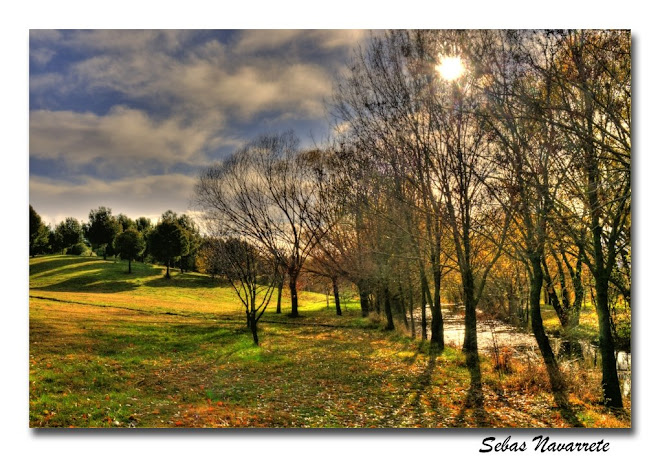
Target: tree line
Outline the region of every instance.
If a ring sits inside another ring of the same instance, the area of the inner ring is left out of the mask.
[[[204,213],[209,235],[218,240],[237,239],[262,259],[275,285],[288,277],[292,316],[298,316],[297,280],[302,271],[322,275],[336,285],[338,278],[353,283],[364,314],[383,313],[388,330],[399,320],[415,336],[420,325],[421,337],[441,352],[444,346],[443,303],[464,312],[465,329],[464,350],[470,370],[475,402],[482,403],[477,331],[477,308],[523,325],[531,325],[558,403],[565,403],[565,384],[542,319],[541,304],[552,305],[567,336],[578,326],[582,306],[588,301],[597,309],[604,404],[622,407],[615,357],[615,345],[629,338],[631,265],[630,236],[631,210],[630,180],[631,122],[630,32],[621,31],[396,31],[374,34],[366,47],[357,49],[329,104],[337,135],[327,146],[302,149],[293,131],[260,136],[201,174],[195,193],[197,206]],[[443,56],[461,57],[464,73],[450,81],[436,70]]]
[[[131,273],[131,262],[137,260],[144,262],[160,262],[166,266],[166,278],[170,278],[170,268],[177,267],[182,271],[197,271],[197,259],[202,242],[202,237],[196,224],[189,215],[178,215],[170,210],[163,213],[157,224],[153,225],[149,218],[141,217],[134,220],[123,214],[113,215],[111,209],[103,206],[90,211],[88,221],[83,223],[72,217],[68,217],[53,228],[43,223],[40,216],[30,205],[30,231],[29,250],[30,256],[56,253],[78,255],[97,255],[106,260],[108,256],[115,256],[128,261],[128,272]]]

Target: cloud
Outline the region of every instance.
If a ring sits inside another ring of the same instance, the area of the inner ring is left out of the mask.
[[[191,38],[199,32],[192,30],[108,30],[75,30],[62,32],[56,31],[38,31],[35,36],[35,31],[31,31],[31,39],[36,42],[47,41],[54,44],[76,50],[84,50],[96,53],[117,53],[153,51],[162,52],[170,52],[179,50],[186,46]]]
[[[347,53],[365,32],[337,30],[307,31],[241,31],[238,40],[228,45],[210,38],[198,43],[191,41],[192,31],[83,31],[58,41],[60,45],[90,51],[89,57],[73,63],[58,77],[42,78],[31,85],[35,95],[48,90],[92,93],[102,90],[117,91],[126,97],[144,100],[192,120],[204,119],[213,111],[239,117],[246,122],[261,111],[286,111],[289,117],[301,119],[317,118],[323,115],[324,100],[331,95],[334,67],[345,62],[336,56],[314,64],[308,56],[343,47]],[[265,55],[254,56],[246,55],[246,50],[271,52]],[[277,49],[292,44],[297,47],[297,51]]]
[[[180,174],[169,174],[167,175],[149,176],[111,181],[89,178],[78,184],[35,176],[30,176],[30,203],[46,222],[54,225],[67,217],[74,217],[80,220],[86,220],[90,210],[102,206],[110,207],[114,214],[123,213],[132,218],[143,216],[156,219],[164,212],[169,209],[179,213],[189,212],[189,205],[197,178]]]
[[[275,50],[282,47],[295,45],[297,43],[304,43],[309,49],[309,43],[313,44],[312,49],[332,50],[338,48],[346,48],[351,49],[364,38],[368,33],[364,30],[346,30],[338,29],[330,30],[246,30],[241,32],[236,44],[236,53],[254,53]]]
[[[62,38],[62,34],[59,30],[45,29],[30,29],[30,43],[31,47],[35,44],[41,44],[46,43],[51,44],[59,42]]]
[[[30,91],[35,92],[40,94],[44,94],[48,92],[53,90],[57,90],[63,86],[65,82],[65,79],[63,75],[56,73],[44,73],[42,74],[38,74],[30,77]]]
[[[273,50],[289,44],[295,40],[300,38],[305,35],[305,30],[247,30],[241,32],[235,48],[235,53],[252,53]]]
[[[153,100],[174,101],[174,113],[196,119],[207,116],[211,112],[221,112],[247,120],[261,111],[285,110],[299,118],[317,117],[323,114],[323,98],[329,96],[332,89],[330,76],[324,68],[318,65],[299,62],[286,62],[279,59],[264,59],[241,63],[227,64],[223,46],[211,42],[198,52],[181,60],[162,54],[136,54],[117,56],[101,56],[88,59],[74,66],[72,78],[82,82],[90,92],[96,89],[112,89],[130,97]]]
[[[90,209],[103,204],[130,215],[153,217],[170,208],[178,212],[185,211],[192,189],[191,178],[184,175],[208,164],[208,158],[221,156],[265,129],[303,127],[302,136],[318,124],[325,124],[325,101],[331,96],[333,79],[356,44],[366,36],[365,31],[313,30],[217,32],[209,31],[107,30],[67,31],[31,30],[30,35],[31,70],[30,79],[30,154],[34,166],[30,181],[31,201],[38,211],[57,221],[69,216],[85,218]],[[58,182],[46,177],[58,176]]]
[[[52,49],[45,47],[41,47],[35,48],[30,49],[30,61],[40,66],[43,66],[49,62],[53,57],[56,53],[56,51]]]
[[[45,159],[56,159],[68,162],[74,169],[96,163],[110,163],[117,169],[125,169],[125,175],[139,173],[141,164],[156,163],[166,167],[178,162],[197,162],[214,132],[206,126],[186,125],[173,117],[158,122],[151,118],[143,111],[117,106],[106,115],[102,116],[87,112],[37,110],[30,112],[30,157]]]

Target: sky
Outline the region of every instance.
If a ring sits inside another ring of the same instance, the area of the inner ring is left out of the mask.
[[[45,222],[54,225],[69,216],[86,221],[90,210],[102,206],[110,207],[114,214],[123,213],[133,218],[145,216],[155,220],[168,208],[179,213],[190,212],[194,185],[201,170],[224,157],[259,134],[293,129],[305,146],[322,142],[331,134],[332,119],[327,108],[336,79],[344,70],[355,48],[369,38],[369,32],[345,30],[31,30],[29,36],[29,201]]]

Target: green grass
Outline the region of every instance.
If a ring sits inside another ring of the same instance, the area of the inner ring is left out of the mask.
[[[559,335],[572,337],[589,341],[597,341],[599,332],[598,323],[598,319],[596,311],[593,304],[586,302],[581,309],[579,325],[568,334],[562,327],[556,312],[550,305],[542,305],[542,312],[543,322],[548,333],[559,336]]]
[[[132,264],[133,273],[128,274],[127,262],[117,261],[105,261],[96,257],[60,256],[46,256],[30,259],[30,295],[66,301],[108,306],[117,306],[137,310],[159,312],[174,312],[180,314],[204,316],[214,315],[233,316],[239,315],[242,307],[236,298],[233,290],[203,274],[186,272],[182,274],[175,270],[171,271],[172,279],[164,279],[165,268],[136,262]],[[326,311],[326,295],[301,291],[299,295],[299,311]],[[359,304],[355,302],[348,303],[349,310],[359,309]],[[275,315],[274,299],[266,313]],[[288,303],[288,290],[283,290],[283,301]],[[332,307],[327,313],[335,313]]]
[[[30,260],[30,427],[465,427],[470,426],[533,427],[568,426],[552,403],[541,381],[544,376],[526,366],[513,366],[509,374],[496,373],[487,357],[482,361],[485,407],[479,414],[466,401],[471,380],[461,351],[448,347],[441,356],[429,355],[428,345],[382,329],[376,320],[360,318],[358,302],[349,302],[343,317],[336,316],[333,307],[326,309],[325,295],[300,293],[300,319],[292,319],[269,310],[260,326],[260,347],[255,347],[245,326],[243,314],[230,289],[201,274],[175,274],[170,281],[162,279],[163,268],[135,263],[133,274],[127,275],[125,263],[69,256],[50,256]],[[573,394],[581,421],[592,426],[629,427],[629,418],[610,415],[586,394]],[[289,305],[286,297],[282,306],[285,314]],[[597,387],[597,378],[589,382]]]

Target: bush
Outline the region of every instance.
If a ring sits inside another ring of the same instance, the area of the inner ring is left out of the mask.
[[[90,249],[83,243],[77,243],[69,248],[67,251],[68,254],[75,255],[89,255]]]

